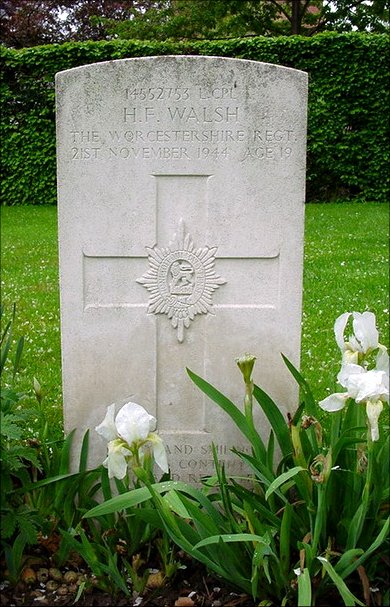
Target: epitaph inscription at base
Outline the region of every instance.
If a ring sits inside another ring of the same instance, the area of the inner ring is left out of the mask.
[[[62,356],[65,429],[76,428],[79,442],[85,430],[99,425],[109,404],[135,400],[157,417],[159,430],[167,445],[173,478],[194,482],[213,471],[211,443],[215,444],[228,472],[242,475],[241,463],[230,451],[231,447],[248,448],[224,412],[200,393],[186,375],[186,366],[213,384],[241,407],[244,386],[234,359],[248,351],[258,356],[254,378],[279,404],[285,414],[297,405],[297,389],[280,356],[281,351],[295,364],[299,365],[301,312],[306,130],[307,76],[302,72],[269,64],[216,57],[170,56],[120,60],[84,66],[56,74]],[[97,437],[91,441],[90,466],[102,462],[106,445]],[[269,426],[257,411],[257,423],[262,436],[268,441]]]

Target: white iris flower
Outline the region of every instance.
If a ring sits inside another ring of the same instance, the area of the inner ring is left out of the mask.
[[[386,348],[378,343],[378,332],[376,328],[375,315],[370,312],[359,313],[352,312],[354,333],[348,341],[344,341],[344,331],[351,313],[342,314],[336,321],[334,328],[336,340],[343,353],[343,361],[341,369],[337,377],[339,384],[345,388],[346,392],[333,394],[318,403],[323,410],[330,412],[340,411],[344,406],[349,398],[354,399],[357,404],[365,403],[371,434],[371,438],[374,442],[379,439],[378,419],[383,407],[383,402],[389,402],[389,357]],[[377,348],[376,369],[367,370],[366,366],[358,365],[359,353],[363,355]]]
[[[94,429],[108,442],[108,455],[103,464],[108,470],[109,478],[123,479],[126,475],[128,464],[134,455],[137,452],[142,462],[143,449],[147,444],[151,445],[155,461],[164,473],[169,471],[166,452],[162,439],[154,431],[156,427],[156,419],[137,403],[130,402],[122,406],[115,418],[115,404],[108,406],[104,421]]]

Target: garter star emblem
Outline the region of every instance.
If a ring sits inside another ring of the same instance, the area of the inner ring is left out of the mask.
[[[137,282],[143,285],[150,293],[148,313],[166,314],[171,321],[172,326],[177,330],[178,341],[182,342],[184,338],[184,329],[189,327],[196,314],[207,314],[212,306],[212,294],[218,287],[227,281],[215,274],[214,267],[217,247],[196,248],[190,235],[185,230],[184,221],[180,219],[178,232],[166,248],[152,247],[145,247],[148,253],[149,269]]]

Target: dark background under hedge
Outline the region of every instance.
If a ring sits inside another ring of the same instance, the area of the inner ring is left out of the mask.
[[[389,123],[389,37],[385,34],[350,33],[346,34],[324,33],[310,38],[298,36],[271,38],[264,37],[185,43],[122,41],[108,41],[73,43],[26,48],[17,50],[1,47],[3,66],[3,78],[1,86],[2,188],[2,203],[7,205],[26,204],[56,204],[56,194],[54,76],[56,72],[89,63],[133,57],[174,54],[208,55],[234,57],[278,64],[309,72],[309,91],[307,197],[308,201],[356,198],[369,201],[387,201],[389,191],[389,149],[388,145]]]

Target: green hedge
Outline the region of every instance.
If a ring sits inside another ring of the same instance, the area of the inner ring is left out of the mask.
[[[389,91],[389,37],[384,35],[354,33],[344,34],[325,33],[309,38],[299,36],[272,38],[258,37],[252,38],[184,43],[124,41],[70,43],[29,48],[18,50],[2,48],[3,74],[1,89],[1,113],[3,205],[56,203],[55,174],[55,137],[54,76],[56,72],[89,63],[132,57],[172,54],[183,54],[225,56],[274,63],[303,70],[309,73],[309,106],[307,200],[329,200],[340,198],[357,198],[374,201],[386,201],[389,192],[388,103]]]

